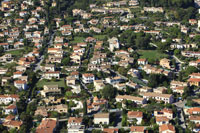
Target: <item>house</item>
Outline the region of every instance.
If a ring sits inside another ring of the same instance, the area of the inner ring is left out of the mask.
[[[89,108],[88,109],[88,113],[90,113],[94,111],[95,112],[100,111],[103,107],[107,106],[107,100],[103,99],[104,98],[99,99],[99,98],[95,96],[92,100],[91,98],[91,101],[88,101],[88,104],[87,104]]]
[[[143,117],[143,112],[137,111],[128,111],[127,117],[129,122],[130,122],[130,123],[134,121],[133,119],[136,119],[138,121],[136,122],[138,125],[141,124]]]
[[[165,87],[158,87],[156,88],[155,89],[154,87],[153,92],[163,94],[167,92],[167,88]]]
[[[191,107],[193,108],[186,109],[186,112],[184,109],[185,114],[190,115],[195,115],[200,114],[200,107]]]
[[[131,75],[133,77],[139,77],[140,75],[138,70],[136,69],[131,68],[128,72],[127,74]]]
[[[190,86],[194,85],[195,86],[200,86],[200,78],[189,78],[187,81]]]
[[[170,124],[162,124],[164,125],[160,125],[159,128],[159,133],[175,133],[176,131],[174,126]]]
[[[9,114],[5,119],[4,123],[5,122],[9,122],[7,121],[15,120],[15,116],[11,114]]]
[[[178,86],[180,87],[177,87],[171,90],[174,92],[182,95],[184,92],[184,88],[186,87],[182,86]]]
[[[171,69],[170,62],[170,60],[165,58],[163,59],[161,59],[160,62],[160,66],[162,66],[164,68]]]
[[[189,66],[193,66],[196,67],[200,65],[200,59],[199,59],[195,61],[191,61],[189,62]]]
[[[26,81],[22,80],[17,80],[15,81],[14,82],[14,86],[19,89],[22,90],[23,89],[24,90],[28,88],[27,83]]]
[[[13,73],[13,77],[14,79],[18,78],[22,76],[23,72],[19,71]]]
[[[131,126],[130,129],[130,133],[145,133],[146,129],[146,127],[142,126]]]
[[[3,86],[7,86],[5,85],[9,83],[9,80],[10,82],[12,78],[10,77],[2,77],[1,84]]]
[[[113,52],[115,48],[116,49],[119,49],[120,45],[118,39],[115,37],[108,39],[109,44],[109,48],[111,52]]]
[[[167,117],[169,119],[173,119],[173,113],[172,109],[169,109],[165,108],[159,111],[155,110],[154,112],[154,116],[159,117]]]
[[[85,133],[85,126],[83,125],[79,125],[81,126],[73,126],[69,128],[68,127],[68,131],[67,129],[68,133]]]
[[[195,123],[196,124],[200,124],[200,116],[198,115],[191,115],[189,118],[189,120]]]
[[[69,117],[68,121],[68,125],[67,126],[69,127],[79,125],[83,124],[82,123],[83,118],[79,117],[80,118],[74,117]]]
[[[139,5],[139,4],[138,0],[130,0],[128,4],[130,5],[128,6],[135,6]]]
[[[139,88],[139,85],[135,83],[131,82],[127,82],[126,85],[127,86],[133,89],[135,89]]]
[[[82,79],[84,83],[93,83],[94,79],[95,81],[95,76],[92,74],[90,73],[86,73],[82,75]]]
[[[44,133],[44,131],[50,133],[56,132],[56,129],[58,125],[58,120],[55,118],[43,118],[41,123],[40,124],[36,129],[36,133]]]
[[[10,120],[12,121],[7,121],[3,123],[3,126],[5,126],[9,128],[13,128],[20,129],[20,128],[23,123],[22,121],[14,120]]]
[[[70,73],[70,76],[76,78],[74,79],[79,79],[79,72],[78,71],[74,71]]]
[[[14,4],[15,3],[9,0],[5,0],[1,2],[1,7],[2,11],[10,10],[13,6]]]
[[[158,101],[164,101],[166,103],[171,103],[169,104],[173,103],[174,99],[172,94],[161,94],[157,95],[159,94],[152,92],[145,92],[147,93],[142,93],[140,94],[144,97],[142,98],[146,98],[148,100],[150,98],[152,98]]]
[[[0,62],[4,62],[8,63],[9,62],[13,62],[14,60],[13,56],[11,55],[13,54],[6,54],[0,57]]]
[[[127,89],[126,88],[126,84],[124,83],[119,83],[112,85],[117,88],[119,90]]]
[[[55,65],[53,64],[46,64],[44,67],[44,71],[47,72],[54,72],[55,70]]]
[[[46,79],[52,79],[53,78],[60,79],[60,72],[59,71],[51,72],[50,71],[45,73],[44,72],[43,77]]]
[[[164,11],[162,7],[144,7],[143,10],[147,12],[151,12],[155,13],[158,12],[163,13]]]
[[[59,105],[45,106],[41,106],[37,107],[37,110],[35,111],[35,115],[46,115],[47,113],[47,112],[51,111],[55,111],[59,113],[67,113],[68,112],[68,108],[67,105],[63,104],[57,104]]]
[[[109,125],[109,121],[110,121],[109,117],[109,113],[96,113],[98,114],[94,114],[94,124],[104,124]]]
[[[192,25],[193,25],[197,24],[197,20],[195,19],[189,19],[189,23]]]
[[[10,114],[11,113],[16,114],[17,112],[17,106],[13,104],[12,104],[8,106],[4,109],[5,113],[6,114]]]
[[[45,117],[49,116],[48,115],[48,111],[44,108],[38,107],[36,111],[35,112],[35,116],[39,115]]]
[[[156,124],[161,125],[165,124],[169,124],[169,120],[171,120],[164,116],[157,116],[156,119]]]
[[[85,42],[92,43],[96,42],[96,39],[92,37],[87,37],[85,40]]]
[[[129,95],[117,95],[119,96],[115,96],[117,97],[115,98],[117,102],[122,102],[124,100],[128,100],[136,103],[137,104],[146,104],[146,99],[139,97],[137,97]]]
[[[8,104],[12,102],[16,102],[19,101],[19,96],[14,94],[9,95],[7,94],[3,95],[0,95],[0,104]]]
[[[183,82],[172,80],[170,83],[170,88],[173,89],[179,87],[186,87],[187,86],[187,82]]]
[[[74,127],[72,128],[78,127],[84,124],[82,122],[83,120],[83,118],[79,117],[80,118],[76,117],[69,117],[67,127],[69,128],[67,129]]]
[[[137,65],[147,65],[148,63],[147,59],[138,59],[137,63],[139,64]]]
[[[3,75],[7,73],[8,69],[6,68],[0,68],[0,75]]]
[[[118,130],[120,129],[116,128],[104,128],[103,131],[103,133],[118,133]]]
[[[125,80],[121,78],[122,77],[116,76],[116,77],[106,78],[106,82],[110,84],[116,84],[121,82]]]
[[[199,86],[200,84],[200,73],[192,73],[190,76],[189,74],[190,78],[188,79],[188,83],[190,86],[194,85],[195,86]]]
[[[96,91],[98,91],[102,90],[105,86],[104,82],[102,81],[104,80],[94,80],[94,86]]]
[[[79,64],[81,63],[82,53],[72,53],[72,55],[70,57],[72,62]]]
[[[8,50],[9,48],[9,44],[7,43],[0,43],[0,47],[1,46],[5,49],[3,50]]]
[[[153,89],[147,86],[143,86],[142,88],[138,88],[138,91],[141,92],[146,92],[144,93],[148,92],[152,92],[153,90]]]
[[[57,95],[61,94],[61,89],[57,86],[59,85],[44,85],[44,87],[42,88],[45,88],[41,91],[41,95],[44,97],[46,97],[50,95]]]

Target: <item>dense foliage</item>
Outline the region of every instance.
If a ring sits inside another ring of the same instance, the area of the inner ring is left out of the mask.
[[[186,8],[194,5],[194,0],[140,0],[140,5],[143,6],[150,6],[155,7],[153,6],[158,7],[181,7]]]

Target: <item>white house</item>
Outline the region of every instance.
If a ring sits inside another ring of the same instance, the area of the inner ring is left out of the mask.
[[[12,104],[10,105],[4,109],[6,115],[7,114],[13,113],[16,114],[17,113],[17,109],[16,105]]]
[[[116,48],[117,50],[120,46],[118,39],[115,37],[112,38],[108,40],[109,44],[109,48],[111,52],[112,51]]]
[[[133,122],[133,119],[136,119],[138,121],[136,122],[138,125],[141,124],[143,117],[143,112],[137,111],[128,111],[127,118],[128,116],[128,121],[131,122]]]
[[[94,115],[94,124],[104,124],[108,125],[109,123],[109,113],[98,113]]]
[[[89,73],[86,73],[82,75],[83,81],[85,83],[93,83],[94,79],[95,81],[95,76],[93,74]]]
[[[80,118],[73,117],[69,117],[67,127],[68,125],[68,128],[75,126],[81,126],[82,125],[82,121],[84,119],[80,117]]]
[[[14,79],[18,78],[22,76],[23,72],[19,71],[13,73],[13,77]]]
[[[15,102],[19,100],[19,96],[14,94],[10,95],[0,95],[0,104],[7,104],[11,102]]]
[[[24,90],[28,88],[27,83],[26,81],[22,80],[17,80],[15,81],[14,82],[14,86],[19,89],[22,90],[23,89]]]
[[[51,72],[50,71],[45,73],[44,73],[43,77],[46,79],[52,79],[53,78],[60,79],[60,72],[59,71]]]

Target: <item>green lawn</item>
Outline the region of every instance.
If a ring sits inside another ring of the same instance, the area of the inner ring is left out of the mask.
[[[144,58],[152,60],[158,60],[163,58],[167,58],[169,56],[167,54],[158,52],[159,51],[153,50],[138,50],[140,51],[136,51],[139,53],[140,57],[140,58]]]
[[[131,77],[130,80],[133,81],[133,82],[143,86],[146,86],[146,84],[141,80],[135,77]]]
[[[95,38],[98,40],[102,40],[107,36],[105,35],[94,35],[94,39]]]
[[[65,83],[64,78],[59,79],[61,80],[55,81],[50,81],[52,80],[47,81],[46,79],[41,80],[37,83],[37,87],[41,88],[45,85],[58,85],[60,87],[65,87]]]
[[[83,37],[74,37],[74,40],[70,42],[73,43],[79,43],[84,41],[86,39]]]
[[[6,54],[9,54],[7,53],[14,55],[12,56],[16,56],[23,55],[24,51],[23,49],[18,49],[20,50],[7,51]]]

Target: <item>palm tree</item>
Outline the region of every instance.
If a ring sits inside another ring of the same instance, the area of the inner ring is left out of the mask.
[[[194,127],[196,126],[194,122],[192,121],[190,121],[188,125],[191,130],[193,131]]]

